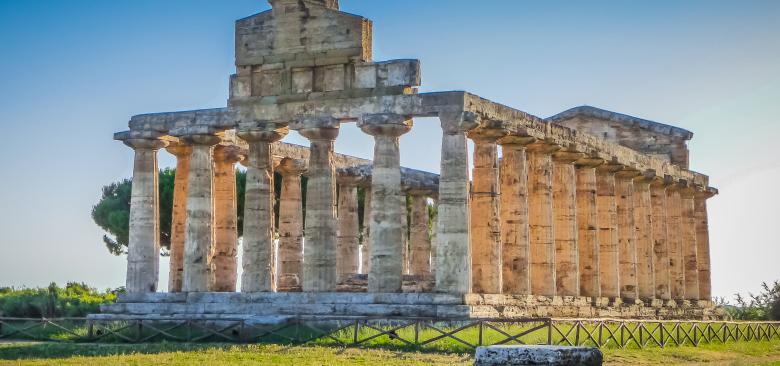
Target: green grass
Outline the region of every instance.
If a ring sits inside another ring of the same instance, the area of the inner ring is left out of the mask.
[[[108,366],[131,365],[269,365],[381,365],[469,365],[473,363],[472,355],[468,353],[394,351],[386,349],[343,348],[321,346],[244,345],[167,343],[140,344],[136,345],[117,344],[41,343],[0,343],[0,365],[103,365]],[[661,349],[655,348],[642,350],[632,349],[605,349],[605,363],[609,365],[660,365],[697,364],[703,363],[733,365],[780,365],[780,341],[731,343],[696,347],[685,346]]]

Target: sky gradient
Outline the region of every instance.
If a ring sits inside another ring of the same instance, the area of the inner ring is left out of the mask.
[[[342,10],[374,20],[374,57],[376,61],[399,58],[421,59],[424,91],[465,90],[544,118],[583,103],[692,130],[691,168],[708,175],[721,194],[709,201],[714,295],[730,297],[735,292],[757,291],[761,282],[780,279],[780,240],[777,235],[780,171],[777,149],[780,129],[780,1],[572,1],[341,0]],[[0,145],[0,286],[43,286],[51,282],[82,281],[101,288],[124,286],[125,258],[110,255],[101,241],[102,231],[90,220],[90,209],[99,199],[101,186],[132,175],[132,150],[111,139],[113,132],[124,130],[133,114],[226,106],[229,73],[233,73],[233,21],[270,8],[263,0],[204,1],[98,0],[48,1],[0,0],[0,127],[6,137]],[[412,132],[402,137],[402,165],[439,172],[440,129],[435,119],[418,119]],[[373,151],[372,139],[350,124],[344,126],[336,145],[339,152],[370,158]],[[174,160],[168,153],[160,153],[160,166],[171,166]],[[305,144],[305,140],[293,133],[284,140]],[[160,272],[168,272],[165,260]]]

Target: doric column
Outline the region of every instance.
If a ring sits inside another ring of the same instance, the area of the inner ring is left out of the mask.
[[[406,212],[401,185],[399,137],[411,129],[412,120],[400,115],[385,114],[364,115],[359,123],[361,130],[373,136],[375,141],[374,157],[372,175],[371,224],[370,269],[368,276],[368,292],[401,292],[403,269],[403,249],[405,234],[402,226]]]
[[[339,174],[338,179],[339,189],[338,200],[338,219],[337,256],[336,260],[338,279],[339,282],[346,280],[350,275],[358,273],[359,263],[359,226],[358,213],[357,184],[363,179],[359,177]]]
[[[432,198],[433,202],[432,204],[433,210],[433,217],[431,217],[430,240],[431,245],[430,256],[430,270],[431,274],[435,275],[436,271],[437,257],[437,248],[438,218],[437,214],[438,210],[437,199]]]
[[[402,242],[402,274],[409,274],[410,262],[410,244],[409,231],[410,227],[409,218],[409,211],[407,205],[407,196],[402,186],[400,198],[399,196],[401,211],[400,218],[401,222]]]
[[[468,135],[474,143],[470,217],[472,272],[472,292],[495,294],[502,292],[501,230],[499,213],[500,209],[499,168],[498,164],[497,139],[507,134],[505,129],[488,125],[498,121],[485,122],[482,127],[471,131]]]
[[[669,254],[667,204],[667,185],[662,177],[656,177],[650,185],[652,212],[652,230],[653,246],[654,266],[653,270],[655,287],[655,297],[662,300],[667,301],[671,299],[671,284]]]
[[[332,118],[302,118],[294,124],[301,135],[310,140],[310,153],[308,165],[308,176],[306,198],[304,260],[303,292],[329,292],[335,290],[337,284],[336,261],[338,225],[337,221],[336,182],[334,156],[334,144],[339,132],[339,121]]]
[[[188,188],[186,229],[183,292],[204,292],[211,291],[214,283],[214,271],[212,259],[214,251],[214,217],[213,182],[213,167],[212,154],[213,146],[220,142],[220,137],[213,135],[190,135],[182,137],[192,148]]]
[[[552,152],[559,150],[558,146],[537,142],[527,146],[528,158],[528,183],[529,189],[528,200],[529,214],[531,290],[533,295],[556,296],[556,275],[554,227],[552,177],[553,171]]]
[[[509,294],[527,295],[531,293],[530,274],[530,251],[528,217],[528,171],[525,146],[535,141],[534,137],[508,136],[498,140],[502,147],[502,156],[500,170],[500,190],[502,194],[500,198],[502,242],[502,292]]]
[[[303,253],[303,222],[301,176],[306,171],[306,161],[297,159],[283,158],[277,168],[282,178],[279,209],[279,231],[277,291],[301,291]]]
[[[166,148],[167,151],[175,156],[177,160],[174,184],[171,230],[169,268],[169,277],[168,292],[181,292],[183,279],[185,235],[186,229],[186,213],[187,191],[191,150],[190,146],[180,142],[178,143],[173,143]]]
[[[239,126],[238,136],[248,142],[249,147],[244,207],[242,265],[242,292],[267,292],[274,291],[275,284],[274,229],[274,180],[273,160],[271,154],[271,144],[283,138],[288,132],[286,127],[274,123],[258,122]]]
[[[709,241],[708,221],[707,206],[706,201],[718,193],[714,188],[707,188],[707,189],[696,191],[695,200],[696,236],[698,266],[699,288],[699,296],[700,300],[706,300],[710,301],[712,297],[711,290],[710,248]]]
[[[651,201],[651,193],[650,184],[656,175],[650,171],[634,179],[634,221],[636,230],[635,234],[637,262],[637,274],[638,294],[640,299],[645,300],[650,300],[655,298],[654,265],[653,240],[653,213]]]
[[[410,247],[411,249],[410,274],[415,275],[425,275],[430,273],[431,242],[429,232],[429,221],[427,197],[427,192],[412,190],[409,193],[411,197]]]
[[[615,192],[618,222],[618,239],[619,247],[620,295],[623,300],[627,300],[632,303],[638,299],[637,266],[637,258],[635,233],[636,229],[634,207],[634,188],[633,179],[640,174],[636,169],[625,168],[615,174],[616,183],[615,188]]]
[[[126,290],[131,293],[156,292],[158,285],[160,245],[159,234],[159,208],[157,151],[166,146],[167,142],[156,139],[125,139],[124,143],[135,150],[129,224],[129,240],[128,244]]]
[[[685,300],[699,300],[700,297],[699,292],[698,267],[696,235],[696,223],[694,198],[695,190],[691,187],[687,185],[680,190],[681,224],[681,229],[683,264],[685,291]]]
[[[362,268],[361,273],[368,274],[370,266],[370,254],[369,256],[370,241],[371,201],[372,191],[370,185],[364,188],[364,198],[363,221],[363,228],[361,248],[361,266]]]
[[[560,151],[553,154],[553,176],[552,180],[553,198],[554,228],[556,275],[556,296],[580,296],[579,269],[578,230],[576,220],[576,169],[573,162],[583,157],[582,153],[566,151]]]
[[[683,265],[682,238],[681,205],[680,186],[675,184],[667,187],[667,207],[666,211],[667,221],[667,233],[669,261],[670,285],[671,298],[675,300],[683,300],[685,296],[684,270]]]
[[[212,291],[219,292],[235,292],[237,281],[237,267],[238,231],[236,179],[235,164],[243,159],[237,146],[224,146],[220,145],[214,148],[214,243],[215,248],[213,258],[215,274],[215,280]]]
[[[477,117],[470,113],[447,114],[441,113],[439,116],[443,132],[442,137],[441,166],[439,189],[439,194],[437,234],[436,291],[445,293],[464,294],[471,292],[471,266],[469,212],[469,188],[468,153],[466,132],[478,126]]]
[[[604,160],[596,158],[584,158],[576,161],[576,201],[576,213],[580,279],[580,295],[595,298],[601,297],[599,265],[599,219],[597,207],[597,188],[596,167],[602,165]]]
[[[619,248],[617,208],[615,193],[615,173],[623,167],[619,165],[608,164],[597,167],[597,192],[596,201],[597,205],[599,233],[598,237],[599,245],[599,274],[601,286],[601,297],[620,298]]]

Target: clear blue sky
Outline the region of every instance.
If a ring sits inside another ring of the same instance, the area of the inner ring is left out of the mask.
[[[709,175],[722,194],[710,201],[714,293],[723,296],[756,289],[761,281],[780,279],[780,241],[776,234],[780,161],[776,152],[780,131],[776,118],[780,113],[780,1],[573,1],[342,0],[342,10],[374,19],[375,59],[417,58],[422,61],[424,91],[461,89],[545,117],[573,106],[587,104],[683,127],[696,133],[690,147],[692,168]],[[233,70],[233,21],[269,8],[265,1],[99,0],[46,1],[0,0],[0,127],[5,137],[0,148],[0,285],[37,286],[50,282],[83,281],[103,288],[124,285],[125,258],[109,256],[89,215],[102,185],[131,175],[132,150],[111,139],[112,133],[124,129],[131,114],[225,106],[228,76]],[[435,121],[419,120],[413,132],[402,139],[402,163],[408,166],[437,172],[439,137]],[[341,152],[370,157],[371,140],[349,125],[336,144]],[[172,159],[163,152],[160,164],[171,165]],[[287,140],[301,142],[296,135]]]

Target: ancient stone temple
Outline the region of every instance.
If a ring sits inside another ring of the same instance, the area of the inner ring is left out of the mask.
[[[230,76],[230,96],[226,108],[132,116],[128,130],[114,135],[135,152],[132,192],[126,294],[96,317],[238,317],[281,320],[294,316],[387,316],[456,318],[549,316],[564,317],[701,318],[716,317],[710,294],[710,262],[706,200],[717,193],[705,175],[689,170],[687,142],[693,133],[676,127],[589,107],[578,107],[545,119],[460,91],[418,93],[422,73],[419,60],[372,61],[372,21],[339,10],[338,0],[269,0],[273,9],[236,21],[235,74]],[[158,292],[159,265],[157,155],[161,149],[177,156],[169,292]],[[441,169],[439,175],[400,167],[399,138],[414,132],[415,117],[437,117],[441,127]],[[374,156],[370,161],[334,152],[341,124],[354,123],[374,140]],[[235,169],[238,163],[247,168],[242,245],[237,236]],[[296,132],[310,141],[308,148],[281,142],[286,135]],[[281,180],[277,210],[274,178]]]

